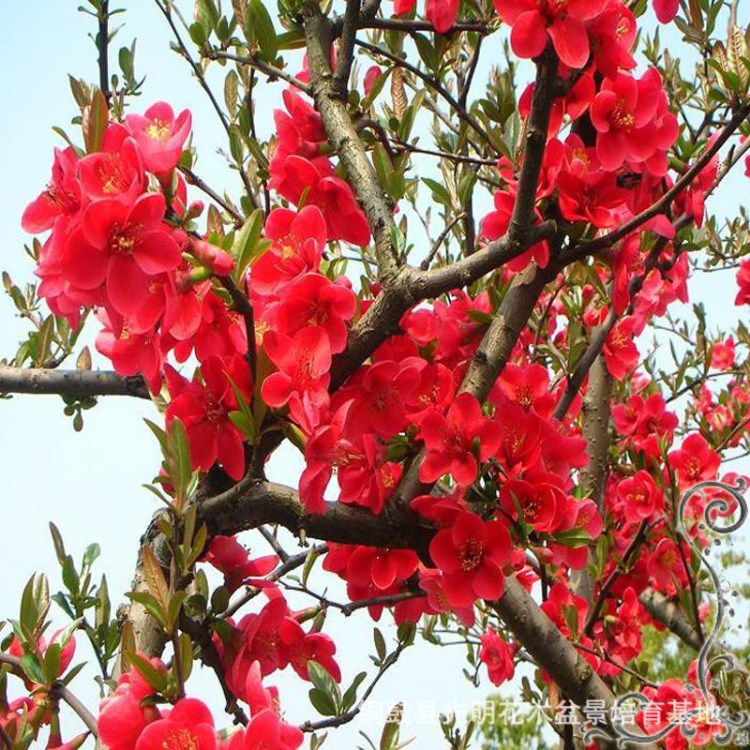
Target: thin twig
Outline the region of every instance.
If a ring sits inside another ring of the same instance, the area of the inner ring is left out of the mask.
[[[109,86],[109,63],[108,58],[109,36],[109,0],[103,0],[98,13],[98,33],[96,38],[98,51],[99,83],[101,92],[104,96],[108,106],[111,104],[111,92]]]
[[[57,681],[51,687],[51,693],[64,701],[79,717],[93,736],[98,739],[98,727],[96,718],[93,715],[79,699],[61,682]]]
[[[231,139],[231,126],[213,91],[209,85],[200,66],[191,55],[181,36],[172,16],[172,0],[154,0],[169,24],[181,55],[190,66],[199,84],[209,99],[227,135]],[[258,208],[259,204],[252,185],[241,163],[237,163],[237,167],[246,192],[254,207]]]
[[[234,221],[236,226],[240,226],[244,223],[245,217],[226,200],[215,191],[203,180],[190,169],[186,167],[179,167],[180,172],[185,176],[187,183],[196,187],[206,194],[226,212]]]
[[[209,49],[202,52],[203,57],[213,60],[230,60],[256,69],[260,72],[265,74],[270,80],[279,79],[288,83],[306,94],[310,95],[311,91],[309,85],[301,81],[294,76],[261,60],[255,55],[240,56],[235,54],[213,49]]]

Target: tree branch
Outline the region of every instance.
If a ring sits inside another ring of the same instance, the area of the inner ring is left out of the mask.
[[[311,88],[305,83],[294,76],[287,73],[281,69],[271,65],[263,61],[254,55],[242,56],[226,52],[222,50],[209,49],[202,52],[202,56],[211,60],[230,60],[255,69],[264,74],[272,81],[276,79],[282,80],[306,94],[311,95]]]
[[[380,279],[384,281],[393,277],[399,266],[393,239],[393,210],[385,196],[373,168],[367,158],[365,150],[338,90],[330,67],[329,52],[332,41],[332,29],[330,21],[323,15],[318,4],[309,0],[304,4],[305,34],[309,63],[312,94],[331,144],[343,163],[350,181],[362,205],[373,235]]]
[[[127,396],[146,399],[150,398],[149,391],[141,375],[131,376],[123,376],[113,372],[101,371],[53,370],[38,368],[18,368],[0,364],[0,393],[5,394],[15,393],[20,394],[64,395],[80,398],[109,395],[118,396]]]
[[[348,83],[354,57],[354,49],[360,13],[361,0],[346,0],[346,10],[343,19],[342,31],[339,49],[336,61],[336,70],[334,75],[333,88],[341,99],[345,101],[348,94]]]
[[[588,388],[583,405],[583,413],[582,436],[587,444],[588,465],[581,471],[581,485],[586,495],[595,501],[600,511],[603,511],[604,489],[607,476],[609,449],[610,400],[612,395],[612,378],[608,371],[603,355],[599,354],[596,358],[591,369]],[[571,587],[574,593],[584,597],[589,602],[593,601],[594,589],[592,578],[586,567],[571,573]],[[596,545],[591,543],[589,555],[596,555]]]
[[[98,30],[96,41],[98,52],[99,82],[99,86],[101,91],[104,96],[108,106],[111,104],[111,93],[109,85],[109,62],[108,58],[109,36],[109,0],[103,0],[98,11]]]
[[[582,707],[590,700],[601,700],[607,710],[614,706],[614,695],[588,662],[562,634],[513,575],[505,579],[505,592],[499,601],[490,604],[526,650],[557,684],[565,695],[577,705]],[[636,746],[644,750],[657,750],[655,744],[645,743]],[[637,727],[631,726],[630,731],[638,731]]]

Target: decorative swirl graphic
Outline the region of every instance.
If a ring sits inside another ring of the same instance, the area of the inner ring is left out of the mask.
[[[634,722],[627,723],[621,718],[624,714],[632,717],[652,702],[641,692],[631,692],[617,698],[612,709],[611,731],[599,726],[589,728],[584,737],[586,744],[597,738],[601,738],[620,747],[653,743],[663,739],[678,726],[684,737],[689,740],[696,736],[699,722],[705,719],[707,710],[711,710],[713,724],[719,729],[712,739],[716,744],[723,746],[737,740],[740,734],[746,735],[750,726],[750,715],[746,712],[732,712],[727,707],[718,706],[710,691],[709,681],[713,672],[718,670],[733,671],[737,666],[731,653],[715,653],[721,646],[718,636],[722,629],[725,617],[727,602],[723,595],[721,580],[707,558],[704,549],[686,530],[686,514],[691,501],[697,496],[703,498],[708,491],[720,493],[708,499],[697,529],[702,532],[709,531],[719,535],[728,535],[738,530],[748,518],[748,506],[744,496],[748,485],[743,478],[736,478],[734,485],[716,481],[699,482],[684,494],[679,505],[678,530],[683,539],[689,544],[710,576],[717,601],[715,622],[711,631],[705,638],[697,658],[697,684],[694,705],[673,717],[653,733],[638,730]]]

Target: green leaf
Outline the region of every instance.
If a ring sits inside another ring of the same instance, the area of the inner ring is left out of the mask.
[[[60,643],[50,643],[44,653],[43,668],[46,679],[44,680],[45,684],[51,684],[58,676],[60,671],[62,648]]]
[[[148,592],[142,591],[126,593],[126,596],[133,601],[140,604],[158,621],[160,625],[166,629],[167,614],[161,604],[153,595]]]
[[[180,655],[181,675],[183,683],[189,679],[193,666],[193,647],[191,639],[186,633],[182,633],[179,637],[178,642],[178,650]]]
[[[327,697],[333,707],[335,716],[340,713],[340,709],[342,697],[339,687],[327,670],[321,665],[314,661],[310,661],[307,666],[310,679],[315,688]]]
[[[351,685],[343,694],[341,707],[342,713],[345,713],[352,708],[356,700],[358,687],[363,682],[367,675],[367,672],[360,672],[355,677]]]
[[[168,474],[172,482],[176,501],[180,502],[186,499],[193,474],[191,461],[189,441],[183,423],[176,417],[171,423],[168,434],[169,447],[167,459]]]
[[[377,627],[373,631],[374,642],[377,655],[381,662],[384,660],[387,654],[387,650],[384,638],[382,633]]]
[[[149,591],[166,613],[169,605],[169,587],[163,571],[157,559],[155,554],[150,546],[144,546],[142,553],[142,560],[144,579]]]
[[[233,280],[238,283],[243,279],[247,269],[253,262],[257,260],[271,243],[261,240],[263,228],[263,212],[259,209],[250,214],[240,230],[236,233],[232,247],[231,254],[235,262],[235,268],[232,274]]]
[[[106,99],[100,90],[96,89],[88,106],[84,108],[82,118],[82,128],[85,147],[88,154],[94,153],[100,151],[108,121],[109,114]]]
[[[247,18],[244,30],[249,45],[253,48],[259,49],[268,61],[274,61],[278,50],[277,38],[273,22],[262,0],[251,0],[248,6]]]
[[[592,541],[591,536],[585,530],[572,528],[567,530],[559,531],[552,535],[556,542],[565,546],[576,548],[586,546]]]
[[[336,716],[337,712],[336,707],[329,696],[324,692],[316,688],[314,688],[309,691],[309,698],[311,703],[315,709],[319,713],[324,716]]]
[[[194,10],[194,15],[195,21],[205,30],[207,37],[215,29],[221,17],[217,8],[212,0],[196,0]]]
[[[167,686],[167,677],[165,672],[153,666],[149,660],[135,652],[128,652],[128,658],[130,662],[152,688],[157,692],[163,692]]]
[[[239,87],[239,78],[235,70],[230,70],[225,79],[224,86],[224,98],[226,106],[231,118],[234,119],[237,113],[238,91]]]
[[[220,614],[226,611],[229,605],[230,597],[229,592],[225,586],[220,586],[214,590],[211,597],[211,606],[213,614]]]
[[[191,39],[198,47],[202,47],[206,44],[208,37],[207,31],[202,24],[195,22],[189,26],[188,33]]]
[[[35,654],[29,653],[21,657],[21,667],[24,672],[31,681],[41,685],[46,685],[48,683],[44,669],[38,657]]]
[[[64,563],[66,556],[63,540],[59,530],[53,522],[49,522],[49,526],[57,558],[61,566]]]

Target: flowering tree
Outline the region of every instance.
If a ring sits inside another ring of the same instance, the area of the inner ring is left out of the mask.
[[[141,106],[146,86],[135,73],[135,45],[119,49],[119,72],[109,67],[115,9],[105,0],[87,0],[97,27],[99,81],[70,81],[81,116],[54,154],[50,181],[21,217],[38,281],[22,290],[5,274],[5,290],[30,325],[29,337],[0,369],[0,393],[61,395],[77,430],[99,396],[152,400],[156,476],[149,488],[162,504],[143,537],[129,603],[117,610],[93,573],[95,546],[78,568],[52,525],[63,581],[52,626],[47,579],[37,574],[25,589],[18,616],[0,635],[0,747],[76,747],[94,739],[111,750],[292,748],[322,745],[324,731],[356,719],[381,677],[416,640],[465,643],[472,679],[504,684],[523,660],[534,667],[522,697],[543,706],[563,748],[611,747],[617,739],[648,748],[747,742],[748,674],[724,655],[715,635],[727,604],[718,578],[705,559],[713,537],[745,520],[744,478],[720,465],[749,451],[748,330],[740,323],[715,333],[709,310],[688,303],[689,278],[736,277],[736,305],[750,304],[747,214],[717,216],[709,200],[750,149],[750,50],[737,0],[511,0],[280,1],[274,12],[260,0],[197,0],[192,10],[168,0],[153,3],[226,134],[226,158],[243,185],[237,196],[199,176],[189,110],[176,113],[167,101]],[[375,673],[350,675],[324,625],[328,610],[357,613],[356,626],[391,617],[400,627],[392,645],[374,628]],[[310,684],[311,714],[302,723],[282,713],[272,675],[287,667]],[[188,682],[194,660],[214,672],[229,715],[213,717]],[[286,486],[267,481],[267,463],[286,442],[300,452],[306,468]],[[87,708],[75,696],[83,644],[94,654],[103,701]],[[662,659],[675,639],[698,658],[691,670],[668,675]],[[315,568],[345,581],[348,602],[334,600],[309,577]],[[455,721],[442,727],[450,748],[467,748],[475,727]],[[397,711],[386,721],[379,747],[401,748]],[[90,328],[104,369],[95,369],[80,336]],[[268,133],[261,115],[271,96],[280,103]],[[567,705],[582,722],[556,722],[554,713]],[[682,39],[679,55],[659,43],[663,34]],[[251,530],[252,555],[236,537]],[[76,714],[60,728],[64,704]]]

